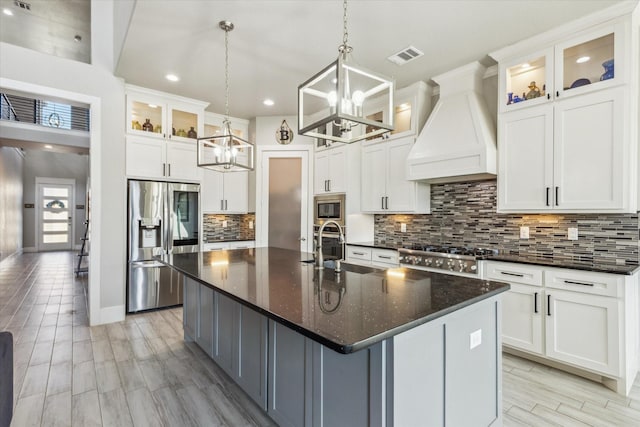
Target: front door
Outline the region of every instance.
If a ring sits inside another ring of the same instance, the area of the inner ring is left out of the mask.
[[[74,183],[50,183],[42,181],[37,184],[37,195],[38,211],[37,224],[38,236],[37,247],[38,251],[62,250],[71,250],[73,242],[73,223]]]

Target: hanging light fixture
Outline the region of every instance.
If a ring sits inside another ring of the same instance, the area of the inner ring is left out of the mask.
[[[354,63],[351,57],[352,47],[348,45],[347,14],[347,1],[343,0],[343,41],[339,48],[338,59],[298,87],[298,122],[299,134],[345,143],[351,143],[383,134],[394,129],[393,98],[395,86],[394,80],[365,69]]]
[[[222,172],[228,172],[254,170],[254,145],[247,141],[233,134],[229,117],[229,79],[228,38],[229,32],[234,29],[233,23],[226,21],[221,21],[218,26],[225,31],[225,115],[220,135],[198,138],[197,141],[198,148],[197,159],[197,166]]]

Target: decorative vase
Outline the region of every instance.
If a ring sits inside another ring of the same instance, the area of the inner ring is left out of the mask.
[[[197,138],[197,132],[195,131],[193,126],[191,126],[189,131],[188,131],[187,135],[189,138],[193,138],[193,139]]]
[[[187,132],[183,129],[178,129],[177,134],[176,132],[176,136],[185,137],[187,137]]]
[[[144,120],[146,121],[145,122],[142,126],[142,128],[144,131],[153,132],[153,126],[150,122],[150,119],[148,118]]]
[[[132,121],[132,129],[137,130],[142,130],[142,126],[140,124],[137,120],[133,120],[135,121]]]
[[[158,133],[162,133],[162,126],[160,125],[156,125],[154,129],[155,132]]]
[[[601,81],[609,79],[612,79],[614,76],[614,59],[610,59],[610,60],[603,62],[602,65],[605,68],[605,72],[601,75],[600,80]]]

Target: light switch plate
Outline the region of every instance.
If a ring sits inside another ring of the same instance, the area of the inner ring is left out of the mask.
[[[402,233],[406,233],[407,231],[407,224],[405,223],[401,223],[400,226],[400,230]]]
[[[520,238],[523,239],[529,239],[529,227],[527,226],[521,226],[520,229]]]
[[[226,228],[228,225],[227,220],[224,220],[222,224],[223,228]]]
[[[578,228],[570,227],[568,229],[568,240],[578,240]]]
[[[481,344],[482,340],[482,330],[480,329],[475,331],[470,334],[470,349],[473,349]]]
[[[249,221],[249,229],[253,229],[254,228],[254,224],[253,221]]]

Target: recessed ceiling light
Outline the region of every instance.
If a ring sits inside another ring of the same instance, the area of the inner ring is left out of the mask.
[[[13,12],[9,9],[8,8],[4,8],[3,11],[4,14],[8,16],[13,16]]]
[[[173,74],[167,74],[165,77],[166,79],[170,81],[175,82],[179,81],[179,77]]]
[[[43,148],[48,149],[52,149],[53,147],[53,146],[48,144],[43,146],[45,147]]]
[[[147,105],[151,108],[155,108],[153,109],[157,108],[157,105],[155,104],[149,104]]]
[[[576,63],[584,63],[590,60],[590,57],[588,56],[581,56],[583,57],[579,57],[576,61]]]
[[[274,101],[270,99],[265,99],[263,102],[264,105],[267,106],[272,106],[274,105]]]

